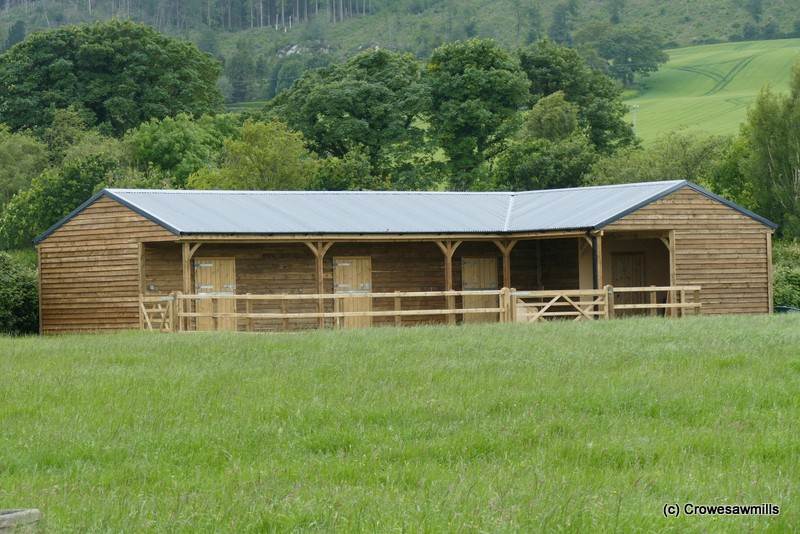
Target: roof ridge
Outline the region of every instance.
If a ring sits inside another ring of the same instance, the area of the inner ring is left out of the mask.
[[[507,210],[503,227],[504,231],[508,231],[510,224],[512,212],[516,195],[513,192],[510,196],[507,208]]]
[[[477,196],[482,195],[507,196],[515,193],[499,191],[403,191],[393,190],[381,191],[377,190],[361,191],[337,191],[315,190],[210,190],[188,189],[152,189],[118,188],[107,188],[103,190],[113,194],[138,194],[142,193],[165,194],[212,194],[245,195],[259,194],[264,195],[280,194],[293,195],[455,195],[462,195]]]

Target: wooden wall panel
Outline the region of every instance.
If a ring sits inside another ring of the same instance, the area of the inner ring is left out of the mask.
[[[139,291],[138,252],[140,241],[174,241],[175,236],[160,226],[111,199],[103,197],[99,199],[39,244],[41,287],[41,328],[43,333],[131,329],[139,327],[138,295]]]
[[[610,233],[616,231],[675,230],[675,265],[676,283],[680,285],[701,285],[702,314],[737,313],[768,313],[770,285],[768,274],[768,258],[766,233],[771,232],[769,228],[729,207],[686,187],[675,192],[607,226],[605,230]]]

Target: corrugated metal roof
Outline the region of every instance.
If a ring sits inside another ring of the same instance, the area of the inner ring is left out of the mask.
[[[37,243],[101,195],[109,196],[178,234],[379,234],[428,233],[492,233],[581,229],[596,229],[684,186],[690,187],[770,226],[774,224],[689,182],[669,181],[510,193],[502,192],[316,192],[157,190],[111,189],[102,191],[38,238]]]

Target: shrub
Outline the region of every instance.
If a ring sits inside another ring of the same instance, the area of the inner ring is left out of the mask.
[[[35,268],[32,268],[18,256],[13,256],[4,252],[0,252],[0,332],[7,334],[23,334],[36,333],[38,329],[38,293],[37,274]]]
[[[775,241],[773,254],[774,260],[774,302],[776,306],[791,306],[800,308],[800,242],[794,241]]]
[[[800,242],[790,241],[776,241],[774,245],[774,305],[779,306],[791,306],[800,308]]]

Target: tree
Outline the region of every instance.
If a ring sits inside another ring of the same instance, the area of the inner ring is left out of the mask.
[[[510,139],[506,147],[493,161],[494,188],[505,190],[529,190],[579,186],[596,158],[595,152],[585,133],[579,127],[577,106],[565,100],[563,93],[557,92],[538,101],[530,111],[525,113],[519,129]]]
[[[572,45],[572,34],[573,20],[578,11],[577,4],[575,0],[562,1],[554,7],[552,14],[552,22],[548,32],[549,38],[559,44]]]
[[[46,146],[38,140],[25,133],[11,133],[6,126],[0,124],[0,210],[18,192],[28,187],[33,179],[41,173],[48,165],[48,156]]]
[[[203,167],[219,165],[225,140],[238,134],[238,125],[234,116],[230,115],[204,116],[196,120],[185,114],[180,114],[174,118],[170,117],[159,120],[153,119],[128,132],[124,138],[124,142],[129,161],[138,170],[147,173],[154,169],[169,177],[169,186],[179,188],[185,188],[189,176]]]
[[[34,179],[30,187],[16,194],[7,205],[0,218],[0,245],[3,249],[29,247],[34,238],[76,208],[102,186],[108,175],[118,165],[118,161],[107,154],[94,154],[67,160],[60,169],[49,169]]]
[[[390,171],[392,160],[386,157],[388,153],[396,153],[398,147],[419,145],[423,133],[417,120],[426,106],[426,90],[420,79],[419,66],[413,56],[382,50],[373,50],[359,54],[345,63],[306,73],[292,88],[281,94],[267,106],[266,116],[285,121],[290,127],[303,133],[319,156],[343,157],[354,149],[360,149],[369,157],[373,175],[382,175]]]
[[[622,12],[625,6],[625,0],[608,0],[609,19],[612,24],[618,24],[621,22],[621,18]]]
[[[72,106],[86,117],[88,125],[119,136],[126,130],[152,118],[162,118],[183,112],[195,115],[216,111],[221,104],[221,97],[216,87],[219,65],[215,60],[200,51],[192,44],[167,37],[144,25],[113,20],[108,22],[79,26],[71,26],[35,33],[0,57],[0,122],[6,123],[14,131],[26,128],[41,131],[52,122],[54,111]]]
[[[512,5],[514,9],[514,15],[516,23],[516,42],[519,43],[529,44],[535,42],[541,38],[542,32],[542,19],[541,12],[537,4],[532,0],[512,0]],[[527,26],[527,30],[523,37],[523,27]]]
[[[542,138],[552,140],[564,139],[578,130],[578,106],[566,100],[563,91],[558,91],[539,100],[530,111],[525,114],[522,126],[521,135],[530,138]]]
[[[494,166],[495,189],[517,191],[581,186],[583,177],[590,169],[596,155],[590,143],[583,136],[572,136],[562,140],[553,141],[542,138],[512,144],[498,156]]]
[[[760,22],[763,12],[763,0],[747,0],[746,5],[746,9],[756,23]]]
[[[604,23],[596,23],[586,26],[576,37],[576,42],[581,46],[591,48],[597,51],[598,55],[608,62],[608,72],[615,78],[629,86],[633,84],[636,75],[645,76],[658,70],[659,66],[669,59],[667,54],[663,51],[664,41],[660,34],[645,27],[630,27],[614,26]]]
[[[298,190],[307,189],[313,182],[318,166],[317,158],[306,148],[305,141],[300,133],[292,131],[283,123],[277,121],[265,122],[245,122],[238,137],[225,140],[223,162],[218,168],[204,168],[189,177],[189,184],[191,188],[208,189],[269,190]]]
[[[786,95],[776,94],[768,87],[763,89],[750,111],[742,133],[750,148],[750,155],[742,163],[742,171],[746,180],[751,183],[756,210],[780,225],[779,232],[787,236],[800,237],[800,128],[800,63],[794,67],[790,93]]]
[[[623,149],[614,154],[600,159],[593,167],[586,182],[595,185],[644,182],[684,179],[715,189],[717,177],[730,149],[731,139],[721,136],[706,136],[701,134],[688,132],[672,132],[658,139],[651,145],[645,148],[631,147]]]
[[[321,161],[313,186],[314,189],[335,191],[340,190],[383,190],[391,188],[391,184],[384,178],[376,177],[371,174],[371,167],[368,156],[356,148],[342,157],[332,156]]]
[[[516,62],[492,40],[476,40],[446,44],[435,51],[427,66],[427,79],[431,95],[431,124],[430,131],[448,157],[452,188],[462,190],[470,189],[477,179],[475,172],[488,157],[490,148],[499,141],[495,134],[521,107],[528,99],[528,81]]]
[[[630,124],[625,121],[626,107],[621,99],[622,89],[607,76],[590,68],[576,50],[560,46],[550,41],[543,41],[532,46],[519,50],[518,55],[521,67],[529,79],[531,98],[533,102],[559,91],[563,93],[564,99],[577,105],[579,126],[587,129],[589,139],[598,151],[607,153],[612,152],[618,147],[632,145],[636,140]]]
[[[16,44],[23,41],[26,35],[26,27],[24,21],[18,20],[10,27],[9,31],[4,43],[3,48],[5,50],[9,49]]]
[[[256,67],[254,62],[252,49],[246,41],[240,40],[236,45],[236,51],[227,61],[225,67],[225,73],[232,86],[231,101],[236,102],[247,101],[252,95],[253,89],[255,85],[255,75]]]

